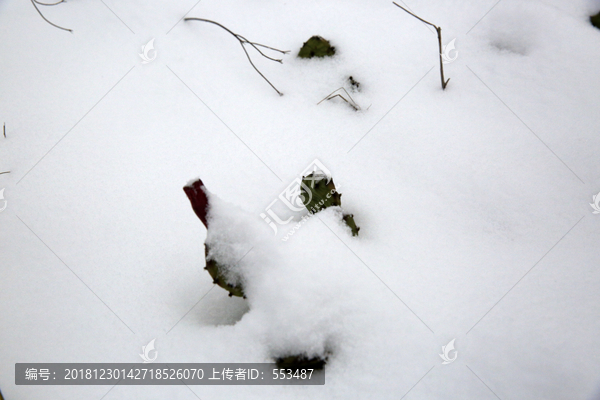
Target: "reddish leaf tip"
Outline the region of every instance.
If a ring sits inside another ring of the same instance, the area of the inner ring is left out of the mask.
[[[200,178],[187,184],[183,189],[187,196],[195,213],[205,226],[208,229],[207,214],[208,210],[209,202],[206,190],[204,185]]]

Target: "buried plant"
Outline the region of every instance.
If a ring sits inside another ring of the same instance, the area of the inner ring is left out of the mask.
[[[299,355],[292,355],[281,357],[274,358],[278,368],[287,370],[290,369],[293,373],[301,369],[307,369],[322,370],[325,366],[328,360],[328,353],[322,357],[317,356],[309,358],[306,355],[303,354]]]
[[[206,264],[205,268],[213,279],[213,283],[218,285],[228,291],[230,296],[245,297],[242,285],[239,283],[232,283],[227,273],[229,266],[222,265],[210,257],[210,247],[205,243],[205,256]],[[188,198],[195,213],[205,226],[208,231],[209,228],[208,216],[209,208],[209,200],[205,186],[201,180],[197,179],[184,187],[184,191]]]
[[[329,207],[341,207],[341,194],[337,192],[336,188],[332,179],[321,173],[314,172],[302,178],[302,184],[300,190],[301,201],[311,215]],[[205,244],[205,268],[213,279],[213,283],[228,291],[230,296],[245,297],[243,285],[238,276],[232,276],[231,269],[237,265],[225,264],[213,257],[208,240]],[[187,196],[194,212],[208,230],[210,230],[210,194],[201,180],[198,179],[186,185],[183,189]],[[351,231],[353,236],[357,236],[360,228],[356,226],[353,215],[342,211],[342,219]]]
[[[341,194],[337,191],[332,178],[327,179],[326,175],[314,172],[302,178],[301,195],[304,205],[312,215],[326,208],[336,206],[341,208]],[[353,216],[353,214],[344,213],[342,218],[351,231],[353,236],[358,236],[360,228],[356,226]]]
[[[330,42],[320,36],[315,35],[311,37],[308,41],[304,43],[298,54],[298,57],[303,58],[323,57],[335,55],[335,47],[331,46]]]
[[[231,273],[233,264],[239,264],[241,260],[236,262],[225,261],[219,255],[223,247],[228,251],[227,243],[235,242],[237,229],[231,229],[230,220],[243,220],[245,214],[236,214],[236,210],[229,214],[223,214],[224,209],[221,201],[210,193],[199,178],[187,184],[183,189],[189,200],[194,212],[208,230],[205,248],[206,269],[213,279],[214,284],[218,285],[228,291],[230,296],[245,297],[244,286],[245,280],[232,279]],[[329,207],[341,207],[341,195],[337,191],[331,178],[319,171],[314,171],[301,179],[301,189],[300,194],[304,205],[311,214]],[[327,348],[316,353],[299,350],[280,350],[270,354],[279,369],[290,370],[294,373],[303,369],[323,370],[331,353]],[[359,229],[355,224],[351,214],[343,214],[343,219],[352,231],[353,235],[357,235]],[[251,235],[242,235],[243,238],[251,237]],[[225,225],[220,219],[225,218]],[[211,253],[211,247],[216,251]],[[216,240],[211,239],[211,234]],[[226,216],[232,216],[229,220]],[[226,229],[222,230],[224,225]]]
[[[361,84],[352,77],[354,76],[349,76],[347,80],[350,85],[350,89],[352,92],[356,92],[361,90],[360,88]]]
[[[600,12],[592,16],[590,16],[590,21],[593,26],[599,29],[600,29]]]

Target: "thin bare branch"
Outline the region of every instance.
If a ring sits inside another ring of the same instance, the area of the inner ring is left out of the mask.
[[[434,27],[436,30],[438,38],[439,50],[440,67],[441,81],[442,88],[444,91],[450,79],[446,80],[444,78],[442,51],[443,51],[442,46],[441,28],[432,23],[421,18],[405,8],[401,6],[395,2],[392,3],[412,16],[425,23]]]
[[[251,42],[247,41],[257,46],[258,46],[272,50],[279,52],[283,54],[287,54],[291,52],[288,50],[285,51],[268,46],[259,43],[253,42]],[[245,40],[248,40],[243,37],[244,36],[238,35]]]
[[[282,52],[281,50],[275,49],[256,43],[248,41],[246,38],[240,35],[236,35],[236,36],[241,43],[248,43],[264,57],[273,61],[277,62],[282,63],[282,59],[276,59],[266,55],[256,46],[261,46],[265,48],[269,48],[277,51]]]
[[[2,174],[6,174],[10,173],[10,171],[6,171],[4,172],[0,172],[0,176]]]
[[[286,51],[278,49],[258,43],[250,41],[243,36],[238,34],[236,34],[236,35],[239,41],[241,38],[244,42],[249,44],[257,50],[260,54],[269,59],[282,63],[282,59],[275,59],[270,57],[266,55],[259,49],[256,47],[259,46],[265,48],[285,54],[289,53],[291,51]]]
[[[343,100],[349,105],[357,111],[359,111],[360,107],[354,100],[344,87],[340,87],[332,92],[320,101],[317,105],[321,104],[322,102],[326,100],[330,100],[336,97],[340,97]],[[343,90],[346,94],[350,100],[350,101],[345,98],[342,94],[333,94],[341,90]]]
[[[444,91],[450,79],[446,80],[445,81],[444,74],[443,66],[442,51],[443,51],[442,44],[441,27],[437,27],[436,29],[438,37],[439,52],[440,68],[441,80],[442,86],[442,88]]]
[[[241,46],[249,61],[252,66],[263,79],[281,96],[283,96],[283,94],[262,74],[254,64],[251,59],[247,51],[243,45],[243,43],[241,43]]]
[[[285,51],[268,46],[258,43],[250,41],[243,36],[235,33],[226,27],[219,23],[211,20],[199,18],[192,17],[188,18],[185,18],[184,21],[196,21],[207,22],[218,26],[226,31],[236,38],[239,42],[251,65],[262,78],[281,96],[284,94],[278,90],[258,69],[252,61],[244,45],[244,44],[248,44],[254,48],[259,54],[268,59],[277,62],[282,63],[282,59],[276,59],[266,55],[258,47],[258,46],[285,54],[289,53],[289,51]]]
[[[326,100],[330,100],[336,97],[338,97],[340,98],[351,106],[356,111],[358,111],[358,108],[353,104],[346,99],[340,94],[336,94],[336,95],[330,97]]]
[[[33,0],[36,4],[44,6],[52,6],[57,5],[63,2],[65,2],[65,0],[61,0],[55,3],[43,3],[37,0]]]
[[[37,6],[38,3],[34,0],[31,0],[31,2],[35,8],[36,10],[45,21],[51,25],[62,30],[64,30],[72,33],[73,31],[70,29],[62,27],[53,23],[46,18],[41,12]],[[42,4],[45,5],[55,5],[53,4]]]
[[[425,23],[430,25],[437,29],[438,27],[435,25],[419,17],[410,11],[396,3],[397,2],[393,2],[393,4],[394,4],[408,13],[414,17]]]

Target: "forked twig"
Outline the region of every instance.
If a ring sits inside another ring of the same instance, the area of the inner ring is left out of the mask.
[[[42,3],[36,0],[31,0],[31,2],[37,11],[43,19],[51,25],[62,30],[64,30],[72,33],[73,32],[71,29],[65,28],[55,24],[50,21],[42,14],[37,5],[50,6],[56,5],[61,3],[65,0],[61,0],[56,3]]]
[[[443,51],[442,47],[441,28],[419,17],[405,8],[401,6],[395,2],[392,3],[409,14],[423,22],[434,27],[436,30],[438,38],[439,50],[440,68],[442,88],[444,91],[450,79],[445,81],[444,76],[443,66],[442,51]]]
[[[238,40],[251,65],[262,78],[281,96],[283,95],[258,69],[252,61],[244,45],[244,44],[248,44],[253,47],[256,51],[264,57],[270,60],[277,62],[282,63],[282,59],[276,59],[268,56],[261,51],[257,46],[271,50],[276,51],[280,53],[285,54],[289,53],[289,51],[285,51],[268,46],[258,43],[250,41],[243,36],[235,33],[226,27],[219,23],[211,20],[199,18],[189,17],[191,18],[185,18],[184,21],[194,20],[197,21],[207,22],[218,26],[225,30],[233,36]]]
[[[317,105],[321,104],[322,102],[326,100],[330,100],[336,97],[340,97],[343,100],[349,105],[356,111],[360,111],[360,107],[354,100],[344,87],[340,87],[332,92],[320,101]],[[336,94],[333,94],[341,90],[343,90],[346,94],[350,100],[347,100],[343,95],[338,93]]]

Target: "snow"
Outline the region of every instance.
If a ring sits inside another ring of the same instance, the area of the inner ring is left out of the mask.
[[[441,91],[435,32],[389,2],[290,0],[283,2],[188,1],[70,2],[41,9],[48,19],[75,32],[62,32],[43,21],[29,2],[0,2],[0,122],[6,122],[6,139],[0,135],[0,171],[7,207],[0,216],[0,389],[6,399],[107,399],[155,398],[334,399],[496,399],[590,399],[600,386],[599,350],[600,312],[600,219],[588,205],[600,188],[599,83],[600,33],[587,19],[600,8],[597,0],[406,1],[416,14],[442,27],[444,45],[456,37],[457,60],[444,66],[448,87]],[[191,386],[14,386],[15,362],[140,362],[140,348],[154,338],[159,362],[266,362],[283,352],[329,353],[325,386]],[[277,215],[295,220],[274,233],[259,215],[316,158],[331,171],[345,211],[353,214],[361,235],[355,238],[339,220],[339,210],[329,209],[310,218],[286,241],[280,240],[302,217],[278,205]],[[248,299],[229,298],[204,269],[204,240],[214,244],[217,256],[236,261],[248,285]],[[186,16],[213,19],[251,40],[289,51],[280,65],[247,48],[254,64],[285,95],[280,97],[251,67],[237,40],[214,24],[178,21]],[[215,230],[208,232],[193,213],[181,187],[198,175],[215,198]],[[338,53],[332,59],[304,60],[294,57],[302,44],[315,33],[331,41]],[[361,109],[358,113],[338,98],[316,104],[351,77],[361,83],[361,91],[350,93]],[[458,360],[444,366],[438,354],[454,338]],[[138,54],[153,37],[157,58],[144,66]]]

